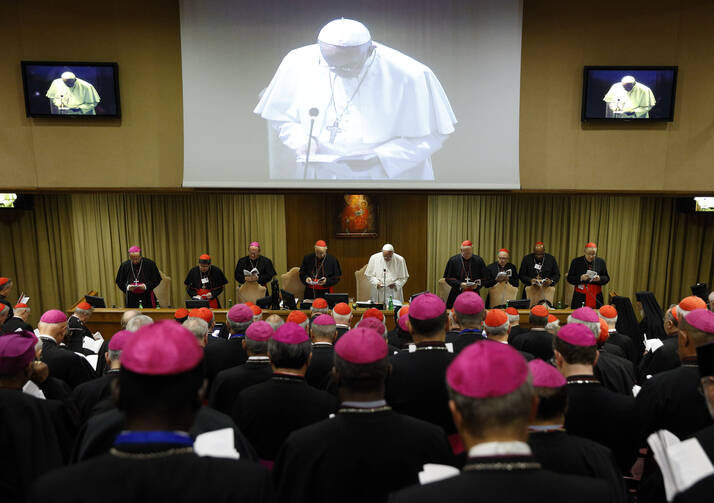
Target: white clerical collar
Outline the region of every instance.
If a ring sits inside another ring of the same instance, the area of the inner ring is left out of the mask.
[[[614,333],[618,330],[614,329],[608,329],[608,333]]]
[[[271,359],[267,356],[250,356],[247,361],[254,362],[269,362],[270,360]]]
[[[57,344],[57,341],[51,336],[43,334],[39,334],[39,338],[50,341],[56,344]]]
[[[350,326],[346,324],[336,324],[336,327],[339,327],[350,328]]]
[[[469,451],[468,458],[478,457],[502,456],[517,455],[531,455],[532,451],[527,443],[520,441],[510,441],[508,442],[487,442],[475,445]]]
[[[385,400],[377,400],[375,401],[345,401],[341,403],[341,407],[346,408],[344,407],[353,408],[374,408],[386,406],[387,404]]]
[[[333,344],[328,342],[320,342],[322,341],[313,343],[313,346],[333,346]]]

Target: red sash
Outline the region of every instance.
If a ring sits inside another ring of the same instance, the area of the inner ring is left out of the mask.
[[[208,299],[209,303],[209,307],[213,309],[218,309],[218,302],[216,298],[210,298],[212,299]],[[197,289],[197,295],[204,295],[212,292],[210,291],[212,290],[207,289]]]
[[[593,309],[597,308],[597,303],[596,298],[598,294],[600,294],[602,290],[601,285],[595,284],[582,284],[578,285],[576,289],[580,292],[585,294],[585,305]]]

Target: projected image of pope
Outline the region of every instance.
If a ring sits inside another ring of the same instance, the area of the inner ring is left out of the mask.
[[[51,114],[79,115],[96,115],[95,108],[100,101],[100,97],[92,84],[84,80],[77,78],[74,73],[67,71],[62,73],[60,78],[54,80],[47,91],[46,96],[50,100]]]
[[[293,50],[285,57],[254,111],[269,122],[270,130],[270,171],[272,179],[323,179],[434,180],[431,158],[453,131],[456,119],[445,92],[434,73],[425,65],[393,49],[372,41],[370,33],[361,22],[340,18],[330,22],[318,34],[318,43]],[[305,165],[312,113],[315,120],[309,148],[310,162]]]
[[[648,118],[650,109],[656,104],[655,98],[650,88],[636,81],[633,76],[624,76],[620,82],[613,84],[603,99],[606,104],[606,117],[611,118],[636,119],[643,118]]]

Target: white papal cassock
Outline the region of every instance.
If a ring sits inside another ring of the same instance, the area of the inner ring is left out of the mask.
[[[402,289],[409,277],[405,259],[394,252],[390,261],[385,260],[382,252],[378,252],[370,257],[365,273],[371,285],[371,299],[376,303],[388,302],[390,295],[396,300],[403,302],[403,294]],[[377,288],[380,283],[387,285],[387,288]],[[394,289],[389,287],[394,282]],[[386,283],[384,280],[386,273]]]
[[[54,79],[45,96],[50,99],[52,104],[61,114],[92,115],[96,115],[95,107],[100,102],[100,98],[96,90],[92,84],[81,79],[77,78],[72,87],[67,86],[61,78]],[[71,109],[77,109],[80,111],[74,111]]]
[[[295,49],[286,55],[269,85],[264,91],[254,112],[270,122],[270,134],[280,139],[271,143],[269,156],[271,179],[379,179],[434,180],[431,156],[454,130],[456,119],[445,92],[434,73],[426,66],[394,49],[374,42],[375,49],[356,78],[339,77],[327,67],[317,44]],[[313,132],[320,145],[318,152],[312,151],[310,165],[306,170],[295,151],[307,145],[310,126],[310,108],[319,109]],[[331,137],[336,118],[340,129]],[[341,156],[358,156],[360,161],[345,159]]]

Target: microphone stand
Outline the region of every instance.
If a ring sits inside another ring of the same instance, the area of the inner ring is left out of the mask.
[[[311,144],[313,133],[315,119],[319,113],[318,109],[313,107],[309,111],[310,118],[311,118],[307,149],[306,150],[306,155],[305,166],[304,168],[305,172],[303,178],[307,178],[308,171],[309,161],[311,150]],[[316,179],[316,172],[312,178]]]
[[[387,270],[385,267],[383,270],[383,300],[382,305],[383,303],[383,310],[386,303],[386,287],[387,289],[386,280],[386,274]]]

